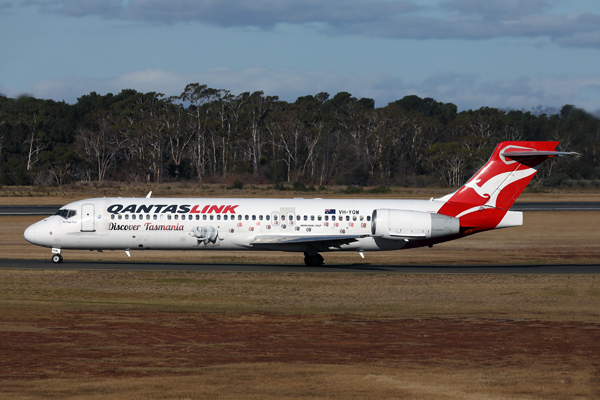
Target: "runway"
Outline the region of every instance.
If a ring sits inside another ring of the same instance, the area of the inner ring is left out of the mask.
[[[451,265],[396,266],[386,265],[373,265],[366,263],[312,267],[300,265],[275,264],[271,265],[257,264],[204,264],[182,263],[144,263],[136,262],[72,261],[66,260],[58,265],[46,260],[0,259],[0,269],[62,270],[99,271],[195,271],[210,272],[274,272],[349,273],[420,274],[551,274],[600,274],[600,264],[578,264],[518,265],[469,265],[465,266]]]
[[[516,202],[511,209],[513,211],[600,211],[600,202]],[[34,205],[32,206],[0,206],[0,216],[21,216],[32,215],[47,216],[52,215],[62,207],[61,205]]]

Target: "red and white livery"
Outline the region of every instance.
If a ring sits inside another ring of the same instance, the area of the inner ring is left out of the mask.
[[[268,199],[186,198],[133,198],[96,198],[77,201],[62,207],[56,214],[28,227],[24,233],[25,239],[34,244],[51,248],[54,262],[62,262],[62,251],[67,249],[104,250],[134,250],[269,250],[303,252],[306,265],[321,266],[324,258],[318,253],[333,251],[357,251],[362,256],[367,251],[398,250],[432,245],[486,230],[522,225],[522,212],[509,211],[512,205],[536,173],[539,166],[548,158],[576,153],[554,151],[559,142],[509,141],[498,144],[488,162],[463,186],[455,192],[441,198],[425,200]]]

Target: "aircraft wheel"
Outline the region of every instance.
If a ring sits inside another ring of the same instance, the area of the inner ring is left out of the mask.
[[[323,257],[319,254],[315,254],[317,255],[305,255],[304,259],[305,265],[310,266],[314,266],[319,267],[323,265],[324,261]]]
[[[52,257],[52,261],[55,263],[59,263],[63,261],[63,257],[59,254],[54,254]]]

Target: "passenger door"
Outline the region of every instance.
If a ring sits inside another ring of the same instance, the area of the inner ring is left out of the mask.
[[[95,212],[93,204],[84,204],[81,208],[81,232],[95,232],[94,219],[94,214]]]

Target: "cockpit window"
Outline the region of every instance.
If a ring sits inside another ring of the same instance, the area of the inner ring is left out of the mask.
[[[66,219],[76,216],[76,212],[75,210],[61,209],[62,210],[59,210],[53,215],[57,215],[62,217]]]

